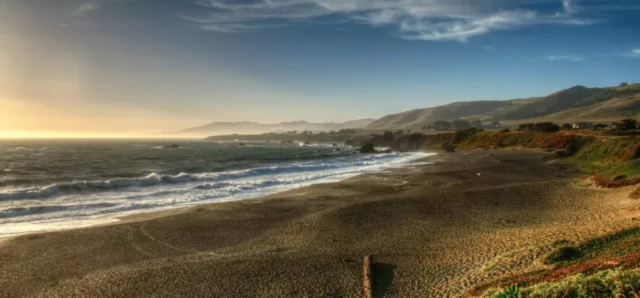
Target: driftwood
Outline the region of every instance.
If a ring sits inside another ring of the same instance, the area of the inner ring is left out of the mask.
[[[373,298],[373,268],[372,270],[373,262],[373,256],[371,255],[367,255],[364,259],[363,267],[364,273],[363,281],[364,293],[364,297],[367,298]]]

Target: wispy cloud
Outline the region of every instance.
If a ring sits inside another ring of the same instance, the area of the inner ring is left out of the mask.
[[[546,57],[547,60],[554,61],[564,61],[577,62],[582,61],[586,59],[586,57],[582,55],[572,54],[570,55],[551,55]]]
[[[628,57],[636,58],[640,58],[640,48],[636,48],[638,49],[632,49],[631,51],[627,52],[621,54],[621,56]]]
[[[278,24],[287,24],[292,22],[325,18],[341,18],[354,23],[377,27],[382,26],[392,27],[399,31],[399,35],[407,39],[428,40],[454,40],[466,42],[469,38],[500,30],[511,30],[534,25],[548,24],[577,26],[591,24],[596,21],[579,16],[584,9],[573,0],[496,0],[488,1],[466,0],[453,1],[449,0],[396,0],[392,1],[378,0],[254,0],[250,1],[226,0],[201,0],[197,3],[204,7],[202,15],[196,17],[192,16],[186,19],[197,21],[203,29],[225,32],[234,32],[260,29]],[[530,5],[541,2],[556,3],[557,11],[545,12],[533,10]]]
[[[495,48],[492,46],[483,46],[482,48],[486,51],[491,52],[495,51]]]
[[[571,14],[579,12],[582,8],[576,3],[578,1],[576,0],[562,0],[562,2],[563,8],[566,13]]]
[[[81,16],[98,9],[99,7],[99,3],[95,1],[87,1],[89,2],[85,2],[78,6],[72,11],[72,15],[75,16]]]
[[[240,23],[224,24],[217,24],[206,24],[201,26],[202,29],[206,30],[219,32],[224,33],[235,33],[253,31],[253,30],[269,28],[281,27],[284,25],[270,24],[244,24]]]

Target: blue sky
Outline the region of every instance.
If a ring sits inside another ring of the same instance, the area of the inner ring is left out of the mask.
[[[640,1],[568,0],[368,0],[174,0],[0,0],[0,105],[22,118],[0,121],[0,129],[43,129],[44,123],[62,123],[47,129],[68,131],[82,127],[89,131],[128,130],[161,130],[213,121],[247,120],[269,122],[304,119],[314,121],[339,121],[365,117],[379,117],[386,114],[462,100],[505,99],[542,95],[575,85],[602,86],[616,85],[622,81],[640,82]]]

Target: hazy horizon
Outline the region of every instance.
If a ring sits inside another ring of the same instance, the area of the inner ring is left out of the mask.
[[[341,122],[365,118],[379,118],[388,114],[449,103],[454,101],[499,100],[543,95],[575,85],[596,86],[614,86],[623,81],[640,82],[640,38],[640,21],[635,17],[640,11],[640,5],[635,1],[566,0],[424,1],[246,0],[168,1],[134,0],[0,0],[0,112],[0,138],[55,138],[154,137],[154,133],[175,131],[214,122],[247,121],[269,123],[303,120],[314,122]]]

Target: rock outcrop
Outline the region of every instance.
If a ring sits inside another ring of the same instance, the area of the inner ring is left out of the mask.
[[[365,154],[378,153],[375,149],[374,145],[371,143],[367,143],[361,147],[359,152]]]

